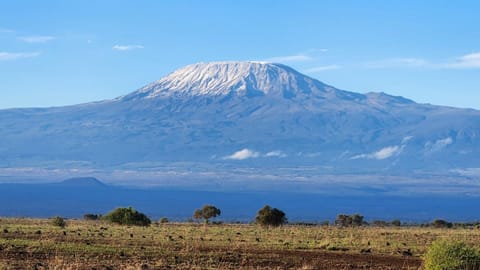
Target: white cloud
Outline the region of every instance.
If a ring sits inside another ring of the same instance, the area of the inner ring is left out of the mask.
[[[461,175],[472,177],[476,177],[480,176],[480,168],[464,168],[460,169],[455,169],[451,170],[452,172],[457,173]]]
[[[45,43],[51,41],[55,39],[55,37],[51,36],[22,36],[24,37],[19,37],[18,39],[25,42],[30,43]]]
[[[352,157],[351,159],[362,159],[360,158],[368,159],[372,159],[381,160],[386,159],[399,154],[401,153],[404,147],[405,146],[389,146],[384,148],[383,148],[378,151],[368,154],[363,154]]]
[[[277,150],[276,151],[272,151],[265,154],[265,157],[276,157],[283,158],[287,157],[287,154],[281,151]]]
[[[434,142],[427,142],[425,145],[425,149],[427,153],[431,153],[436,152],[441,150],[447,146],[453,143],[453,139],[451,137],[447,137],[447,138],[437,140]]]
[[[341,68],[341,66],[335,64],[331,65],[319,66],[311,68],[310,68],[304,71],[307,73],[313,73],[326,71],[331,70],[336,70]]]
[[[293,62],[301,62],[310,61],[314,59],[310,56],[305,54],[294,54],[296,55],[280,56],[274,57],[266,59],[265,61],[268,62],[276,62],[280,63]]]
[[[139,49],[143,49],[145,47],[141,45],[115,45],[111,48],[114,50],[123,51],[127,51]]]
[[[407,136],[402,139],[402,144],[404,144],[408,142],[412,139],[413,139],[413,136]]]
[[[232,154],[232,155],[224,157],[224,159],[239,160],[243,160],[251,158],[256,158],[260,156],[260,153],[246,148]]]
[[[36,52],[26,52],[18,53],[4,52],[0,52],[0,61],[5,60],[13,60],[25,58],[29,58],[36,57],[40,55],[40,53]]]
[[[378,61],[370,62],[365,64],[365,67],[370,68],[380,69],[383,68],[403,68],[408,67],[406,68],[417,67],[425,67],[430,65],[428,61],[424,59],[418,58],[394,58],[390,59],[386,59]]]
[[[397,146],[388,146],[390,147],[386,147],[372,154],[372,158],[380,160],[385,159],[397,154],[401,151],[401,147]]]
[[[445,65],[446,68],[480,68],[480,52],[475,52],[477,53],[473,53],[462,56],[458,58],[452,63]]]

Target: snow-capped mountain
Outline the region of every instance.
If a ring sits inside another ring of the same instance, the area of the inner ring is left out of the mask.
[[[188,98],[186,97],[205,96],[213,97],[240,96],[247,97],[264,96],[290,99],[298,96],[321,97],[325,97],[337,90],[311,78],[307,77],[288,67],[280,64],[276,64],[256,62],[215,62],[213,63],[199,63],[187,66],[176,71],[158,81],[146,86],[139,90],[122,98],[123,100],[148,98],[149,99],[156,98],[177,97]]]
[[[52,108],[0,110],[0,167],[7,168],[46,167],[51,168],[85,166],[100,170],[105,169],[128,168],[133,170],[154,164],[204,164],[225,170],[241,167],[268,168],[299,167],[322,168],[333,174],[357,174],[366,173],[386,175],[394,174],[409,175],[424,171],[442,174],[470,174],[480,169],[480,111],[420,104],[408,99],[380,93],[361,94],[340,90],[304,75],[285,65],[259,62],[216,62],[193,64],[180,69],[136,91],[116,99],[74,106]],[[215,169],[208,169],[209,173],[215,174]]]

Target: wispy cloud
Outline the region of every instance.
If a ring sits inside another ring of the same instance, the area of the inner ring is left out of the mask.
[[[331,70],[336,70],[341,68],[341,66],[334,64],[330,65],[327,65],[314,67],[304,70],[307,73],[314,73],[326,71]]]
[[[55,37],[51,36],[21,36],[23,37],[18,37],[18,39],[24,42],[31,43],[45,43],[51,41],[55,39]]]
[[[243,160],[251,158],[256,158],[260,156],[260,153],[246,148],[236,152],[231,155],[224,157],[224,159],[237,160]]]
[[[111,48],[114,50],[121,51],[127,51],[139,49],[143,49],[145,47],[141,45],[115,45]]]
[[[291,55],[272,57],[264,60],[267,62],[277,62],[282,63],[301,62],[310,61],[314,59],[310,56],[305,54],[293,54],[295,55]]]
[[[472,177],[476,177],[480,176],[480,168],[463,168],[459,169],[455,169],[451,170],[452,172],[457,173],[461,175]]]
[[[480,52],[476,52],[474,53],[468,54],[457,58],[454,62],[445,65],[446,68],[458,68],[456,69],[465,68],[480,68]]]
[[[361,158],[368,159],[372,159],[381,160],[386,159],[399,154],[401,153],[404,147],[405,146],[401,146],[395,145],[397,146],[389,146],[381,149],[375,152],[367,154],[363,154],[352,157],[351,159],[363,159]]]
[[[265,154],[264,156],[267,157],[276,157],[283,158],[287,157],[287,154],[281,151],[277,150],[276,151],[272,151]]]
[[[38,52],[23,52],[19,53],[5,52],[0,52],[0,61],[9,60],[13,60],[25,58],[30,58],[39,56],[41,54]]]
[[[440,139],[439,139],[433,142],[430,142],[430,141],[425,144],[425,153],[427,154],[431,154],[439,151],[443,149],[449,145],[453,143],[453,139],[450,137],[446,137],[448,138]]]

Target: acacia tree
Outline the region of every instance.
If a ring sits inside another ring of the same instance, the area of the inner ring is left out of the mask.
[[[273,208],[268,205],[266,205],[258,211],[257,215],[255,219],[256,223],[265,226],[279,226],[283,224],[287,223],[287,218],[284,212],[276,208]]]
[[[221,215],[221,210],[212,205],[206,205],[202,207],[204,208],[198,209],[196,209],[193,215],[194,218],[197,219],[203,219],[206,224],[208,224],[210,219]]]

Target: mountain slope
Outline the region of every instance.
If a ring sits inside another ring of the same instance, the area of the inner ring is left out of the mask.
[[[261,168],[306,166],[328,168],[330,173],[368,173],[386,175],[393,174],[412,175],[420,170],[444,174],[464,172],[480,167],[480,111],[418,104],[410,100],[381,93],[361,94],[340,90],[304,75],[284,65],[254,62],[216,62],[195,64],[180,69],[155,82],[127,95],[111,100],[74,106],[56,108],[0,110],[0,165],[5,168],[43,167],[68,168],[86,167],[101,170],[113,170],[127,167],[131,170],[151,166],[152,162],[160,162],[163,166],[179,162],[216,164],[227,172],[232,165]]]

